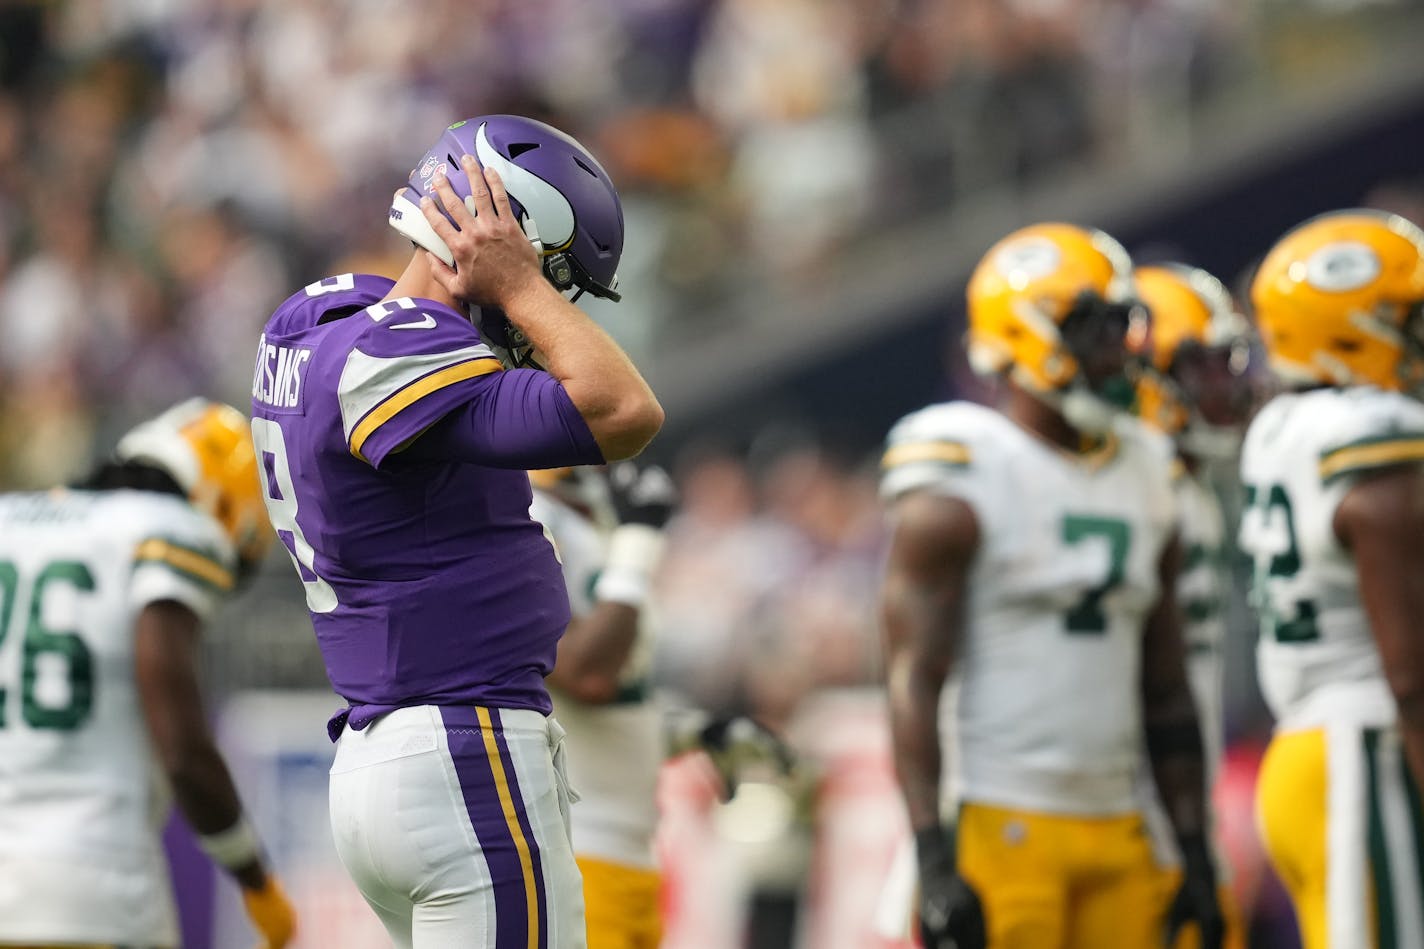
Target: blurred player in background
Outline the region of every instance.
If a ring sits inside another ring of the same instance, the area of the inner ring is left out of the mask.
[[[1312,219],[1285,235],[1262,261],[1250,289],[1260,331],[1273,370],[1287,390],[1273,398],[1251,422],[1240,461],[1247,502],[1240,533],[1241,546],[1255,561],[1255,599],[1261,618],[1258,664],[1262,691],[1278,722],[1262,764],[1257,791],[1260,830],[1269,856],[1292,898],[1306,949],[1424,946],[1424,816],[1419,789],[1424,786],[1424,428],[1424,253],[1424,232],[1401,217],[1372,211],[1341,211]]]
[[[531,516],[543,524],[560,556],[573,617],[559,645],[557,661],[549,679],[556,717],[568,730],[570,781],[580,798],[572,810],[573,847],[583,876],[589,949],[657,949],[661,939],[660,884],[652,850],[658,815],[655,800],[658,773],[665,756],[661,713],[648,692],[647,676],[652,644],[645,608],[664,546],[663,528],[675,509],[677,494],[670,477],[662,468],[622,462],[607,473],[595,468],[565,468],[530,473],[535,487]]]
[[[253,438],[259,454],[269,515],[298,569],[332,686],[348,704],[330,723],[338,746],[329,793],[337,853],[397,946],[559,949],[584,946],[582,886],[568,837],[561,729],[553,719],[545,681],[570,614],[563,578],[553,549],[530,514],[529,468],[601,463],[639,452],[661,425],[662,410],[626,354],[570,300],[585,292],[613,299],[624,231],[620,200],[602,167],[575,140],[541,123],[513,116],[488,116],[454,123],[417,165],[389,211],[391,225],[417,246],[399,279],[347,274],[311,284],[277,308],[260,342],[253,391]]]
[[[265,862],[208,726],[198,684],[200,628],[243,575],[258,563],[269,542],[246,417],[229,406],[193,399],[134,429],[120,441],[114,460],[101,466],[78,489],[0,496],[0,814],[0,945],[178,946],[179,934],[161,836],[172,795],[207,853],[234,876],[264,947],[284,947],[294,933],[295,914]]]
[[[1151,355],[1138,386],[1138,416],[1173,439],[1176,447],[1175,487],[1183,561],[1177,587],[1187,651],[1189,679],[1202,725],[1208,788],[1214,788],[1223,753],[1223,657],[1227,628],[1223,611],[1230,597],[1230,548],[1225,517],[1210,478],[1207,466],[1236,460],[1252,403],[1249,325],[1220,281],[1203,269],[1168,263],[1135,268],[1137,292],[1151,314]],[[1174,868],[1168,876],[1169,899],[1180,878],[1180,861],[1155,798],[1155,790],[1149,780],[1144,789],[1151,793],[1147,815],[1163,863]],[[1239,949],[1245,945],[1240,916],[1224,880],[1219,893],[1229,923],[1226,945]]]
[[[551,469],[529,473],[535,490],[530,514],[543,525],[561,558],[573,617],[559,645],[556,666],[548,678],[557,718],[567,729],[570,782],[579,797],[571,812],[575,855],[583,875],[589,949],[656,949],[661,944],[660,879],[653,853],[658,816],[656,801],[658,775],[665,758],[690,751],[705,751],[717,771],[723,800],[733,795],[738,778],[747,768],[764,765],[784,776],[792,766],[790,753],[776,736],[744,715],[716,719],[699,710],[663,708],[649,692],[647,677],[653,647],[647,599],[666,543],[662,530],[677,508],[677,489],[665,469],[624,461],[605,470],[591,467]]]
[[[1174,589],[1180,560],[1167,447],[1132,419],[1120,424],[1133,396],[1129,351],[1145,343],[1146,313],[1134,296],[1130,258],[1118,243],[1102,232],[1048,223],[1014,232],[989,250],[970,279],[968,347],[975,369],[1004,378],[1001,410],[960,402],[932,406],[901,419],[889,435],[881,490],[891,505],[892,539],[881,596],[895,760],[918,849],[921,936],[931,949],[1151,946],[1189,920],[1199,926],[1208,949],[1220,946],[1222,923],[1208,841],[1202,739],[1187,677]],[[1157,895],[1160,882],[1135,791],[1144,732],[1160,792],[1184,857],[1184,879],[1166,920]],[[959,684],[956,707],[943,709],[956,738],[954,827],[943,827],[941,692],[952,674]]]

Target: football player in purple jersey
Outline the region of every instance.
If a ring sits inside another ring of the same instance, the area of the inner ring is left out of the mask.
[[[484,116],[452,124],[414,169],[390,209],[390,224],[417,246],[398,280],[349,273],[314,282],[277,308],[259,341],[253,388],[253,432],[271,520],[298,570],[332,686],[347,704],[329,724],[338,748],[330,786],[332,827],[340,857],[399,948],[560,949],[585,945],[581,884],[570,843],[561,736],[544,683],[571,612],[555,550],[529,515],[531,496],[525,469],[601,463],[636,455],[660,428],[663,410],[625,353],[571,301],[586,292],[614,300],[624,224],[618,195],[601,166],[577,141],[542,123],[515,116]]]

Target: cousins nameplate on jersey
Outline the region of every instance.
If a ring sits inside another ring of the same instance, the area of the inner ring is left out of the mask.
[[[252,398],[263,403],[276,412],[300,412],[303,375],[312,355],[310,349],[269,343],[264,333],[259,340],[253,379]]]

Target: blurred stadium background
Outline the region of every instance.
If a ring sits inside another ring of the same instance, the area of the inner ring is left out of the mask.
[[[343,270],[391,271],[406,252],[384,223],[386,202],[434,131],[463,115],[508,111],[538,116],[576,135],[603,159],[626,199],[625,303],[595,311],[650,375],[670,420],[651,453],[674,467],[686,496],[660,592],[659,685],[714,710],[749,710],[787,731],[809,765],[795,788],[752,784],[724,807],[695,761],[672,766],[663,785],[671,947],[870,948],[873,904],[903,826],[881,720],[873,597],[882,539],[875,489],[876,445],[891,421],[917,404],[976,391],[958,350],[964,278],[980,252],[1005,231],[1034,219],[1063,218],[1106,227],[1141,259],[1184,258],[1235,282],[1283,229],[1318,210],[1367,203],[1424,220],[1424,2],[1409,0],[7,0],[0,20],[0,489],[44,486],[74,477],[130,423],[194,392],[247,404],[253,339],[265,316],[292,288]],[[333,707],[298,589],[280,552],[213,634],[209,680],[227,748],[305,917],[302,946],[382,946],[385,940],[334,860],[325,819],[326,715]],[[1228,697],[1232,759],[1219,794],[1237,886],[1254,916],[1255,947],[1294,946],[1290,922],[1253,840],[1250,790],[1255,759],[1268,728],[1250,670],[1251,620],[1243,600],[1236,605]],[[226,891],[175,828],[172,836],[189,948],[244,946],[247,937]]]

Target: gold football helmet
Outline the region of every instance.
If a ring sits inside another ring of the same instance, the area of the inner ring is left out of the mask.
[[[1252,283],[1251,295],[1261,336],[1273,369],[1288,385],[1366,385],[1424,395],[1424,231],[1400,216],[1373,210],[1356,209],[1327,213],[1301,224],[1281,238],[1263,260]]]
[[[230,405],[194,398],[172,407],[155,418],[138,425],[120,440],[115,452],[120,461],[140,462],[165,470],[187,494],[191,504],[213,517],[232,541],[244,572],[253,568],[267,552],[272,536],[264,503],[256,457],[246,416]]]
[[[1043,223],[1020,229],[995,244],[978,264],[968,284],[968,356],[976,372],[1003,374],[1062,410],[1072,423],[1085,430],[1102,430],[1109,424],[1113,411],[1130,407],[1133,398],[1130,362],[1147,338],[1147,314],[1136,299],[1130,258],[1120,243],[1102,231],[1060,223]]]
[[[1147,369],[1139,379],[1137,413],[1150,424],[1175,438],[1183,449],[1195,455],[1218,458],[1229,457],[1236,452],[1253,396],[1248,370],[1250,365],[1250,338],[1248,321],[1238,310],[1225,286],[1207,271],[1175,263],[1137,267],[1134,273],[1138,292],[1151,314],[1151,343]]]

